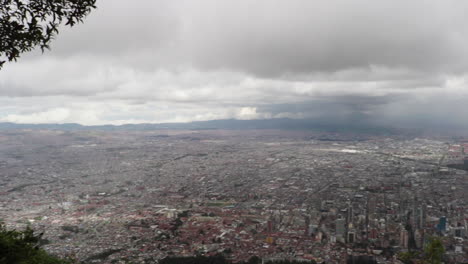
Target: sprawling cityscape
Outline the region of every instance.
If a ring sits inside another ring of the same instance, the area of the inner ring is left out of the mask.
[[[468,264],[468,113],[468,1],[452,0],[136,0],[0,0],[0,264]]]
[[[0,218],[8,228],[22,229],[28,226],[43,234],[43,247],[52,254],[76,259],[88,263],[152,263],[167,256],[222,255],[234,262],[245,261],[255,255],[265,260],[314,260],[319,263],[344,263],[355,257],[367,258],[378,263],[400,263],[399,254],[413,250],[422,250],[431,237],[440,237],[445,248],[444,263],[468,263],[468,178],[467,169],[468,142],[461,138],[398,137],[385,135],[359,136],[343,133],[284,130],[205,130],[91,131],[37,130],[0,130]]]

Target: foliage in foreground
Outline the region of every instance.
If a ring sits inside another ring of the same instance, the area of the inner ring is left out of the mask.
[[[443,256],[445,252],[445,250],[441,239],[436,237],[430,237],[429,242],[426,246],[424,251],[426,262],[426,263],[431,264],[438,264],[442,263]]]
[[[32,229],[28,227],[23,231],[11,230],[7,230],[5,226],[0,223],[0,264],[66,264],[68,262],[49,255],[49,254],[39,247],[39,243],[41,239],[41,235],[35,235]]]
[[[414,251],[402,252],[398,254],[398,259],[405,264],[423,263],[426,264],[441,264],[444,256],[445,250],[441,239],[437,237],[430,237],[425,247],[423,252],[418,251]]]
[[[36,47],[40,47],[43,51],[49,48],[49,44],[58,32],[58,28],[63,21],[67,25],[72,26],[81,21],[90,13],[92,9],[96,8],[95,4],[96,0],[0,0],[0,70],[5,61],[13,61],[17,59],[21,53],[33,50]]]

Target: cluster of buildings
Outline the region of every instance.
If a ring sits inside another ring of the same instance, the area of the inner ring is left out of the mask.
[[[254,255],[269,260],[291,259],[298,260],[314,260],[320,263],[344,263],[351,257],[361,257],[380,263],[399,263],[398,253],[410,251],[422,251],[432,236],[441,237],[446,251],[445,263],[466,263],[468,259],[467,205],[468,175],[465,170],[446,166],[464,158],[464,143],[445,140],[391,138],[375,136],[357,140],[334,134],[332,141],[327,134],[283,131],[183,131],[109,132],[19,131],[14,133],[2,132],[0,151],[0,217],[10,228],[21,228],[29,224],[44,235],[44,247],[51,253],[78,259],[90,263],[152,263],[167,256],[215,255],[222,254],[234,262],[247,260]],[[463,155],[454,155],[457,150]]]

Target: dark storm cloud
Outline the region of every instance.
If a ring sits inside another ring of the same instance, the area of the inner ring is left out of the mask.
[[[210,68],[224,67],[266,75],[276,75],[285,73],[322,72],[332,72],[352,68],[366,67],[370,65],[384,65],[388,67],[403,67],[428,71],[441,70],[455,70],[465,65],[467,39],[464,25],[467,21],[462,10],[466,10],[467,5],[449,1],[442,5],[442,1],[258,1],[238,1],[226,3],[226,1],[201,1],[204,5],[193,15],[196,19],[189,29],[196,34],[188,40],[195,40],[194,62]]]
[[[371,65],[381,65],[391,68],[404,68],[425,71],[461,71],[466,65],[468,41],[466,37],[468,30],[465,26],[468,20],[465,14],[468,4],[461,1],[374,1],[368,0],[346,1],[314,1],[298,0],[286,1],[268,0],[250,1],[246,0],[232,1],[205,0],[197,1],[140,0],[131,2],[120,0],[101,0],[98,10],[78,29],[65,31],[55,45],[55,56],[86,52],[102,55],[108,54],[121,57],[138,65],[132,58],[143,60],[149,56],[152,60],[143,62],[156,67],[190,65],[196,68],[215,69],[229,69],[264,76],[276,76],[289,73],[334,72],[347,69],[367,67]]]
[[[376,118],[374,115],[375,110],[379,110],[387,105],[400,100],[399,96],[392,95],[380,96],[366,96],[345,95],[341,96],[327,96],[301,102],[294,103],[269,105],[259,107],[257,112],[265,112],[270,113],[274,116],[280,116],[285,113],[288,113],[292,116],[297,115],[301,117],[324,122],[338,123],[345,123],[356,122],[357,119],[367,122],[375,122],[374,118]]]

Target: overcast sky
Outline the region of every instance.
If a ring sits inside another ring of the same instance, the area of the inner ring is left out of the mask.
[[[36,52],[23,55],[17,63],[8,63],[0,72],[0,122],[35,123],[59,123],[74,122],[87,125],[104,124],[179,122],[230,118],[247,119],[290,117],[295,118],[314,118],[341,121],[362,121],[398,126],[468,124],[468,88],[468,1],[450,0],[390,0],[386,1],[364,0],[144,0],[98,0],[98,8],[81,24],[73,28],[64,28],[52,44],[52,50],[44,53]]]

